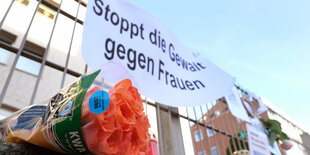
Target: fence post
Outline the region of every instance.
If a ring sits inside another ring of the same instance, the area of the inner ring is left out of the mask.
[[[167,154],[172,155],[183,155],[185,154],[185,150],[183,144],[183,139],[181,129],[180,119],[178,115],[174,114],[179,112],[177,108],[169,107],[164,105],[160,105],[160,107],[164,108],[165,110],[160,109],[160,120],[157,120],[161,122],[161,129],[158,129],[162,131],[162,141],[163,145],[162,152],[165,155]]]

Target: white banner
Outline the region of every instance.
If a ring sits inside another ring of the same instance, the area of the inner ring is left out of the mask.
[[[88,66],[93,70],[102,69],[102,76],[109,81],[115,83],[123,79],[127,78],[131,79],[136,87],[138,87],[140,93],[155,100],[160,103],[172,106],[190,106],[208,103],[222,97],[230,91],[234,83],[234,78],[207,60],[202,58],[197,58],[183,46],[159,20],[138,8],[122,0],[89,0],[87,7],[87,13],[84,25],[82,52],[83,57]],[[183,30],[188,31],[195,28],[194,26]]]
[[[235,87],[234,86],[231,90],[231,92],[227,95],[225,97],[226,100],[229,108],[232,114],[236,117],[245,121],[250,122],[250,119],[242,103],[237,91]]]

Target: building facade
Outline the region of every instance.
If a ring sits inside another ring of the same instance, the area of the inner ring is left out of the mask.
[[[247,143],[247,137],[242,135],[246,133],[246,123],[239,119],[234,116],[229,109],[227,103],[224,98],[216,101],[215,103],[210,105],[211,108],[199,118],[200,125],[194,124],[191,127],[191,131],[193,139],[194,148],[197,155],[208,155],[231,154],[236,154],[243,151],[249,150]],[[270,119],[278,120],[281,124],[282,129],[291,139],[293,143],[293,148],[287,151],[282,150],[279,143],[278,147],[281,153],[281,154],[290,155],[302,154],[305,155],[309,154],[309,148],[308,144],[310,138],[309,137],[308,132],[298,125],[297,125],[295,121],[285,114],[266,99],[261,97],[257,99],[254,98],[250,99],[247,93],[241,93],[245,91],[241,90],[240,94],[243,105],[246,101],[248,105],[250,105],[253,111],[257,111],[260,106],[258,102],[258,99],[262,101],[263,104],[267,106],[268,110],[260,114],[259,117],[265,120]],[[249,117],[252,117],[250,113],[247,110]],[[224,131],[224,134],[220,133]]]
[[[78,76],[84,73],[85,69],[85,64],[81,56],[82,30],[82,25],[62,14],[59,14],[50,43],[49,49],[47,48],[54,24],[56,16],[56,11],[52,9],[49,5],[56,7],[60,5],[61,0],[50,0],[40,4],[32,22],[31,21],[39,1],[31,0],[17,0],[12,5],[1,27],[0,36],[0,88],[3,89],[14,61],[16,54],[22,45],[23,41],[26,41],[23,50],[17,61],[15,70],[13,68],[13,73],[3,99],[0,111],[0,117],[3,117],[15,111],[31,104],[42,104],[57,92],[62,86],[70,83]],[[63,1],[62,9],[72,14],[71,16],[76,14],[78,7],[78,3],[74,1]],[[0,19],[3,19],[12,1],[10,0],[5,0],[0,2]],[[83,20],[86,12],[86,7],[80,4],[78,19]],[[39,77],[42,59],[46,53],[46,64],[43,66],[42,75]],[[40,79],[35,97],[31,102],[36,82],[38,77]],[[67,73],[62,72],[67,64]],[[64,84],[62,84],[62,80],[65,73]],[[28,26],[30,26],[29,32],[27,33]],[[74,39],[70,38],[74,35]]]

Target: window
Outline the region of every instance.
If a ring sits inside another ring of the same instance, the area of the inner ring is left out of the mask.
[[[15,0],[18,2],[27,6],[29,5],[29,0]]]
[[[26,41],[24,48],[25,56],[20,56],[17,63],[16,68],[16,69],[29,73],[33,75],[38,75],[40,70],[41,64],[33,60],[37,60],[34,58],[36,57],[30,56],[33,55],[40,57],[43,57],[45,50],[46,49],[30,41]],[[31,54],[26,54],[29,53]]]
[[[15,41],[17,37],[17,36],[7,31],[2,29],[1,31],[0,29],[0,41],[8,44],[13,44]]]
[[[196,130],[194,133],[195,137],[195,141],[198,142],[202,140],[203,140],[203,135],[201,131],[202,130]]]
[[[45,2],[50,3],[50,4],[56,6],[57,7],[61,6],[60,5],[61,0],[45,0]]]
[[[1,29],[0,32],[0,43],[3,44],[10,44],[14,43],[17,37],[13,34],[5,30]],[[10,55],[10,52],[5,49],[4,49],[0,47],[0,63],[5,64],[6,64]]]
[[[212,137],[215,133],[212,129],[206,128],[206,132],[208,137]]]
[[[206,120],[207,120],[207,116],[204,116],[203,119]]]
[[[37,62],[22,56],[20,56],[17,63],[16,68],[20,70],[34,75],[38,75],[40,70],[41,64]]]
[[[51,19],[54,19],[54,17],[56,13],[57,12],[53,10],[47,6],[43,4],[40,4],[39,9],[38,7],[38,12],[39,12],[43,15]]]
[[[225,107],[224,112],[229,111],[229,108],[227,107]]]
[[[212,118],[216,116],[215,115],[213,112],[210,117]]]
[[[6,64],[10,53],[8,53],[10,52],[2,48],[0,48],[0,63],[5,64]]]
[[[37,56],[43,57],[45,50],[46,49],[30,41],[26,41],[24,48],[24,50],[36,55]]]
[[[206,155],[206,151],[202,150],[204,151],[198,152],[198,155]]]
[[[215,111],[215,116],[219,116],[220,115],[220,111],[218,110]]]
[[[218,150],[216,146],[212,146],[214,147],[211,147],[210,151],[211,149],[211,155],[219,155],[219,154]]]

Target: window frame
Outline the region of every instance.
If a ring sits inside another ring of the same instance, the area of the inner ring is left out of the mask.
[[[4,54],[5,57],[3,61],[2,62],[0,58],[0,64],[4,65],[8,65],[7,64],[10,57],[10,53],[11,55],[10,51],[9,51],[4,48],[0,47],[0,51],[1,53],[3,49],[3,52],[8,53],[6,54],[8,55]]]
[[[212,146],[210,149],[210,154],[212,155],[219,155],[219,151],[217,147],[218,146]],[[214,154],[215,153],[211,151],[213,151],[216,150],[216,151],[218,153]]]
[[[199,129],[199,130],[194,131],[195,142],[199,142],[202,141],[204,139],[202,131]],[[197,133],[199,133],[197,134]],[[197,139],[199,139],[197,140]],[[197,135],[198,135],[198,136]],[[198,137],[198,138],[197,138]]]
[[[214,130],[207,128],[206,129],[206,133],[208,137],[212,137],[213,136],[216,134]],[[209,134],[209,131],[212,131],[212,134]]]
[[[198,151],[197,155],[206,155],[206,151],[204,150],[203,150],[199,152]]]

